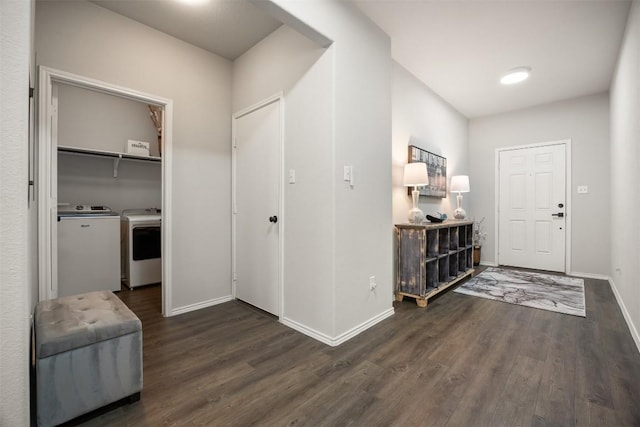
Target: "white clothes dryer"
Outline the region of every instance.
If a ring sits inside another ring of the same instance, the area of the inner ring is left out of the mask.
[[[123,211],[121,217],[121,236],[122,274],[124,283],[130,288],[159,283],[162,281],[161,232],[161,212],[156,209],[132,209]]]

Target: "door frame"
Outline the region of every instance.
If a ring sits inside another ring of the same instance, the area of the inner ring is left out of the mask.
[[[270,104],[278,102],[280,118],[279,155],[278,205],[279,209],[278,217],[278,253],[277,257],[278,261],[277,269],[278,273],[277,285],[278,291],[278,318],[282,320],[284,313],[284,293],[283,289],[284,277],[284,233],[285,229],[284,198],[284,103],[283,92],[279,92],[250,106],[240,110],[232,114],[232,138],[231,142],[232,154],[232,246],[232,272],[231,276],[232,280],[232,297],[236,300],[237,270],[237,232],[236,228],[237,200],[238,196],[236,192],[237,188],[236,176],[237,166],[237,150],[236,146],[237,130],[237,119],[242,117]]]
[[[163,152],[161,164],[162,212],[162,316],[171,316],[172,308],[172,233],[172,122],[173,100],[101,81],[40,65],[39,69],[38,94],[37,166],[38,174],[38,262],[39,301],[57,297],[57,278],[53,276],[57,270],[53,262],[56,257],[57,238],[54,234],[56,228],[55,219],[58,207],[53,205],[57,198],[57,141],[52,138],[52,122],[50,118],[56,114],[56,107],[52,104],[53,84],[65,84],[145,103],[158,105],[164,107],[163,134]]]
[[[494,225],[494,258],[496,261],[496,265],[500,265],[499,250],[499,214],[500,192],[500,152],[534,148],[557,145],[565,145],[565,195],[566,199],[565,203],[566,207],[565,212],[565,261],[564,273],[568,275],[571,271],[571,229],[573,197],[571,179],[571,139],[558,140],[538,143],[501,147],[495,148],[495,171],[494,182],[495,186],[494,193],[494,216],[495,220]]]

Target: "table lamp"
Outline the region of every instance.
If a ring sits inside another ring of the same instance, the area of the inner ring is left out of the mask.
[[[465,175],[452,176],[450,192],[458,192],[457,199],[457,208],[454,212],[454,218],[460,220],[464,219],[466,217],[466,213],[462,206],[462,192],[470,192],[469,178]]]
[[[426,163],[420,162],[406,164],[404,168],[404,176],[403,185],[409,187],[414,187],[412,194],[412,208],[409,212],[408,218],[410,223],[415,224],[421,224],[424,219],[424,213],[418,208],[419,192],[418,187],[421,186],[428,185],[428,175],[426,165]]]

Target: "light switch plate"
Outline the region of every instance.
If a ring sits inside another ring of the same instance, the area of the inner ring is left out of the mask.
[[[580,194],[588,194],[588,186],[586,185],[582,185],[577,187],[577,193]]]
[[[294,184],[296,181],[296,173],[294,169],[290,169],[292,170],[289,170],[289,182],[290,184]]]
[[[351,179],[351,172],[352,174],[351,166],[344,166],[343,180],[349,182]]]
[[[343,181],[348,182],[351,187],[353,187],[355,182],[354,177],[354,173],[353,166],[344,166]]]

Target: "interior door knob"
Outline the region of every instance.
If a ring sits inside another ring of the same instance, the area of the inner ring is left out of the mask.
[[[564,213],[560,212],[561,213],[552,214],[552,216],[560,217],[564,217]]]
[[[269,221],[273,223],[277,223],[278,219],[276,215],[269,217]]]

